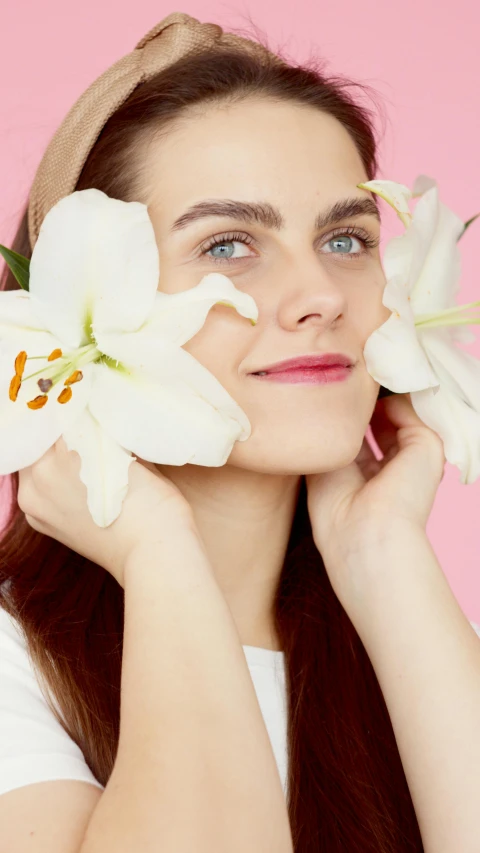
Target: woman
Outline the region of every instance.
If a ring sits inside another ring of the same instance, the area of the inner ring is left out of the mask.
[[[179,58],[135,87],[105,121],[72,189],[98,188],[111,197],[147,203],[161,257],[160,289],[172,294],[195,286],[206,273],[220,270],[256,299],[260,319],[254,329],[227,306],[214,305],[203,328],[184,348],[213,373],[247,414],[253,428],[249,441],[236,443],[225,467],[131,465],[129,491],[119,519],[107,529],[96,528],[88,514],[76,456],[60,441],[39,462],[20,473],[20,487],[2,543],[2,607],[24,634],[38,681],[58,705],[60,717],[41,718],[50,740],[30,771],[12,750],[9,789],[0,800],[0,848],[23,850],[29,830],[28,850],[257,851],[417,851],[438,849],[439,838],[462,842],[471,824],[449,823],[449,809],[463,803],[466,789],[454,790],[459,752],[444,717],[434,711],[437,685],[426,662],[447,621],[457,645],[439,647],[437,662],[449,652],[450,682],[460,693],[468,662],[478,661],[477,641],[435,561],[424,531],[445,464],[441,440],[417,418],[406,394],[378,400],[379,386],[366,370],[362,355],[365,341],[390,315],[381,302],[385,281],[379,253],[379,217],[371,195],[356,186],[376,176],[377,158],[373,118],[347,91],[346,81],[329,79],[320,72],[216,42]],[[286,358],[331,352],[347,354],[353,365],[338,382],[281,380],[267,369]],[[16,730],[19,738],[34,737],[27,718],[35,709],[24,700]],[[27,211],[12,248],[30,257]],[[385,457],[378,463],[363,437],[370,421]],[[432,783],[433,767],[445,761],[451,768],[440,791]],[[420,629],[425,629],[425,651],[412,656]],[[191,27],[194,20],[176,13],[167,20]],[[55,742],[66,760],[54,771]],[[4,274],[4,288],[17,287],[10,273]],[[357,208],[339,210],[344,199],[356,202]]]

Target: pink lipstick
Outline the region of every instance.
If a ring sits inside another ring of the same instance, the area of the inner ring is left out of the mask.
[[[272,364],[252,373],[255,377],[264,381],[271,381],[298,384],[326,384],[346,380],[351,374],[354,362],[350,357],[337,353],[322,354],[314,353],[309,355],[300,356]]]

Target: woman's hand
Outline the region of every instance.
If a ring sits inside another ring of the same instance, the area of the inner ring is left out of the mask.
[[[365,437],[357,458],[345,468],[325,473],[307,475],[308,505],[314,541],[324,560],[333,588],[342,602],[347,601],[352,581],[347,565],[350,557],[363,553],[399,524],[424,529],[431,511],[437,491],[444,474],[445,457],[442,439],[417,416],[408,393],[389,396],[378,400],[371,421],[372,433],[384,457],[378,461]]]
[[[195,530],[193,515],[189,504],[174,484],[159,472],[152,463],[134,461],[129,468],[129,487],[119,516],[109,527],[101,528],[94,523],[87,506],[87,491],[80,479],[80,457],[75,451],[69,451],[61,437],[37,462],[19,472],[18,502],[29,524],[36,530],[56,539],[75,551],[109,571],[123,587],[125,563],[135,548],[153,546],[167,535],[181,535],[183,530]]]

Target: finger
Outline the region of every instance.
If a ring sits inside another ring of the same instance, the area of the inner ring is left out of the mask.
[[[149,470],[153,473],[157,475],[158,475],[159,472],[155,464],[156,463],[149,462],[137,457],[136,461],[138,461],[141,465]]]
[[[382,400],[385,414],[389,421],[398,429],[404,427],[421,427],[425,429],[426,425],[421,419],[416,412],[411,401],[410,393],[405,393],[401,394],[395,394]]]
[[[388,416],[388,412],[385,407],[385,400],[390,398],[382,398],[377,404],[371,419],[370,424],[373,436],[380,450],[385,457],[392,449],[397,446],[397,429]]]
[[[399,442],[400,448],[421,441],[422,445],[430,447],[439,465],[443,467],[446,461],[444,444],[442,439],[438,433],[432,429],[419,417],[414,408],[409,394],[402,394],[389,397],[384,400],[387,414],[394,426],[404,430],[399,436]]]
[[[365,436],[360,451],[355,460],[363,475],[367,481],[378,473],[382,466],[382,462],[377,459],[366,437]]]
[[[79,453],[75,450],[69,450],[65,441],[61,436],[52,448],[58,461],[62,467],[62,470],[67,470],[69,475],[72,473],[76,476],[80,477],[81,461]]]
[[[370,445],[366,436],[364,436],[361,448],[355,460],[357,462],[361,464],[369,464],[373,462],[378,462],[374,453]]]
[[[56,455],[61,459],[66,459],[70,454],[74,455],[72,454],[76,451],[69,451],[65,441],[61,435],[60,437],[53,446],[53,449]]]

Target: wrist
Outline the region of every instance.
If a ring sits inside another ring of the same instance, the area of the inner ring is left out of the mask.
[[[324,561],[334,565],[340,563],[353,563],[360,562],[365,565],[365,570],[371,567],[374,571],[379,558],[391,551],[395,552],[399,546],[414,539],[427,538],[425,528],[407,519],[397,518],[389,518],[381,521],[377,519],[370,523],[366,523],[352,535],[343,535],[337,543],[330,542],[327,547],[321,551]]]
[[[365,620],[369,620],[376,610],[382,610],[387,602],[391,602],[407,588],[412,589],[425,575],[429,577],[438,572],[438,563],[424,528],[408,521],[396,519],[387,525],[365,528],[353,543],[344,542],[341,549],[337,549],[334,556],[323,556],[326,568],[337,596],[357,629]]]
[[[146,540],[139,541],[129,552],[124,561],[123,573],[124,577],[124,587],[139,575],[145,578],[154,577],[160,579],[169,578],[173,581],[182,583],[203,576],[213,577],[213,571],[203,542],[193,521],[187,520],[182,521],[177,518],[168,526],[168,530]]]

